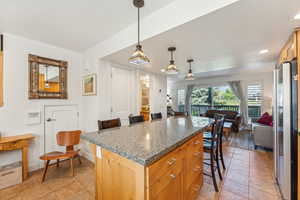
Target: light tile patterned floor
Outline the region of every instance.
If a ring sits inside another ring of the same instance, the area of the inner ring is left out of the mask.
[[[205,177],[204,185],[197,200],[279,200],[281,199],[279,191],[273,175],[273,160],[271,152],[259,151],[251,151],[238,148],[228,147],[224,149],[226,157],[225,156],[227,170],[223,172],[223,181],[218,181],[219,185],[220,192],[216,193],[212,184],[211,177]]]
[[[215,193],[210,176],[205,178],[205,182],[197,200],[274,200],[281,199],[276,185],[273,176],[272,153],[260,151],[253,151],[245,150],[228,146],[225,149],[225,155],[227,170],[223,172],[224,179],[221,183],[219,180],[220,193]],[[85,159],[81,166],[76,163],[76,175],[74,178],[70,176],[69,165],[66,161],[58,170],[55,166],[50,167],[45,183],[40,184],[41,171],[34,172],[27,181],[22,184],[2,190],[0,190],[0,200],[35,200],[39,199],[46,200],[86,200],[95,199],[94,192],[94,178],[93,165]]]

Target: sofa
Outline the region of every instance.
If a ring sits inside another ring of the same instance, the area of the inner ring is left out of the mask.
[[[252,132],[254,139],[254,147],[256,150],[258,146],[261,147],[269,149],[273,149],[273,138],[274,136],[273,131],[273,127],[271,126],[265,125],[258,123],[252,123]]]
[[[235,111],[219,110],[207,110],[206,113],[201,115],[201,116],[210,118],[214,118],[214,115],[217,114],[221,114],[225,115],[225,121],[227,122],[231,122],[232,124],[232,130],[235,132],[239,132],[239,129],[241,121],[241,117],[239,113]]]

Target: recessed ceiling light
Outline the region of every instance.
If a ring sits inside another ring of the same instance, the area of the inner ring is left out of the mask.
[[[165,69],[161,69],[161,72],[165,72]]]
[[[268,49],[264,49],[260,51],[259,54],[265,54],[269,52],[269,50]]]
[[[294,16],[294,18],[295,20],[299,20],[300,18],[300,13],[298,13],[298,14]]]

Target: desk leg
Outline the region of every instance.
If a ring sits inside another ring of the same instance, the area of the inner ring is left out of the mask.
[[[22,167],[23,177],[23,181],[27,179],[28,175],[28,147],[26,146],[22,148]]]

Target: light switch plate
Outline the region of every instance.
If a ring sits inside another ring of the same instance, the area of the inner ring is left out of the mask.
[[[40,111],[28,111],[26,114],[26,124],[29,125],[33,125],[40,124],[41,122],[41,115]]]

